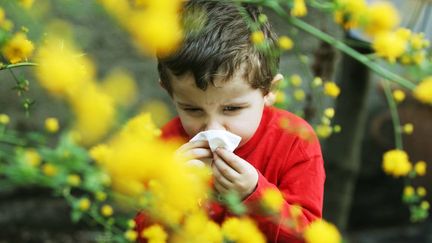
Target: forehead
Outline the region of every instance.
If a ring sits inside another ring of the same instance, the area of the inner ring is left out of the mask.
[[[214,82],[209,84],[205,90],[200,89],[196,85],[194,76],[189,72],[181,76],[172,77],[171,88],[172,86],[173,96],[180,98],[194,98],[194,96],[199,96],[218,95],[224,98],[234,98],[242,96],[258,90],[252,88],[251,86],[240,72],[234,73],[230,79],[226,80],[221,77],[215,77]]]

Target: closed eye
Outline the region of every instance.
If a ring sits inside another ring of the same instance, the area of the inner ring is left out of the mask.
[[[223,109],[224,112],[230,112],[237,111],[243,109],[243,107],[237,106],[225,106]]]

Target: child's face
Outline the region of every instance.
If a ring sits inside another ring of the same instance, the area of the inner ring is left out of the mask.
[[[194,78],[192,74],[187,74],[180,77],[174,77],[171,83],[172,87],[172,97],[183,126],[187,134],[191,137],[202,131],[215,129],[222,130],[226,130],[242,137],[240,145],[245,143],[253,136],[259,125],[265,103],[265,97],[260,89],[253,89],[244,79],[242,75],[234,74],[231,80],[226,82],[222,82],[216,78],[215,82],[215,86],[209,85],[205,91],[196,87]]]

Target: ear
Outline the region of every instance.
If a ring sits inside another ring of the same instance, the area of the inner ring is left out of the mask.
[[[280,81],[284,78],[282,74],[278,73],[279,74],[276,74],[271,82],[271,86],[270,90],[264,97],[264,101],[266,106],[270,106],[274,104],[276,100],[276,96],[275,92]]]

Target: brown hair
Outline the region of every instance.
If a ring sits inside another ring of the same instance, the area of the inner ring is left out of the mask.
[[[191,0],[184,4],[182,15],[184,34],[184,41],[178,50],[170,56],[158,57],[158,69],[163,88],[172,96],[171,75],[180,76],[188,72],[192,72],[197,87],[205,91],[209,84],[214,85],[214,76],[224,75],[223,80],[229,80],[237,70],[244,67],[243,74],[253,88],[262,90],[265,94],[269,92],[272,80],[276,72],[279,62],[279,58],[257,50],[255,46],[250,40],[251,31],[245,17],[257,22],[261,12],[256,6],[245,4],[241,5],[228,1],[196,0]],[[266,40],[272,47],[276,40],[276,36],[271,30],[271,25],[267,22],[259,26],[264,35]]]

